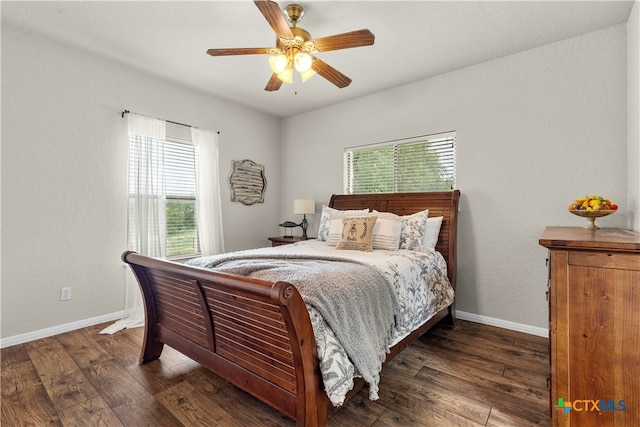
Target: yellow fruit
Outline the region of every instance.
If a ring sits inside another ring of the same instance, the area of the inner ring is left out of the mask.
[[[618,207],[610,200],[598,195],[592,195],[574,199],[573,201],[569,206],[569,211],[586,210],[594,211],[603,210],[614,210]],[[615,208],[612,206],[616,206]]]

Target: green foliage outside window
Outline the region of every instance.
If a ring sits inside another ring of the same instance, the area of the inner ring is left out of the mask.
[[[166,203],[167,241],[167,257],[188,254],[194,254],[199,252],[198,246],[195,199],[168,199]]]
[[[375,193],[445,191],[455,188],[455,161],[454,146],[455,136],[449,135],[445,137],[413,140],[409,142],[401,142],[345,150],[345,192],[352,194]]]

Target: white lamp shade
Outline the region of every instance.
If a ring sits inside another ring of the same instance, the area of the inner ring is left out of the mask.
[[[294,199],[294,214],[315,214],[315,204],[314,200],[310,199]]]

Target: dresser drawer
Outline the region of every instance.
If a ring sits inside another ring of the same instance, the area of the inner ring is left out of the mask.
[[[637,254],[633,254],[614,252],[599,252],[577,251],[569,251],[568,265],[604,268],[608,268],[626,270],[636,270],[640,271],[640,258]]]

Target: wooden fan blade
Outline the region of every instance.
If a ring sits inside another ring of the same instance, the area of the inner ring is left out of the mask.
[[[270,48],[222,48],[220,49],[211,49],[207,50],[207,54],[214,56],[244,55],[253,54],[270,54]]]
[[[278,77],[276,73],[273,73],[265,88],[265,91],[275,91],[279,90],[283,82]]]
[[[278,37],[290,39],[295,38],[280,8],[276,2],[268,0],[254,0],[254,3],[270,25]]]
[[[321,52],[364,46],[374,45],[375,36],[367,29],[360,30],[349,32],[312,40],[317,50]]]
[[[348,77],[329,65],[323,61],[319,59],[314,57],[311,68],[318,74],[340,88],[346,87],[350,84],[352,80]]]

